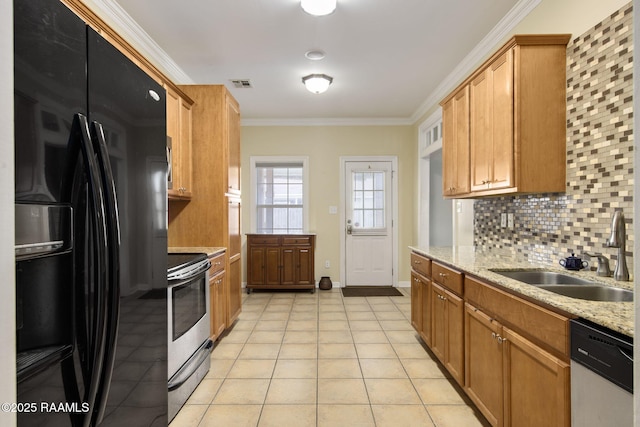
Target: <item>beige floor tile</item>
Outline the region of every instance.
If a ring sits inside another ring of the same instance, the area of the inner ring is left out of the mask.
[[[338,311],[334,312],[319,312],[318,317],[320,322],[326,321],[337,320],[346,321],[347,319],[347,314],[343,311]]]
[[[353,340],[351,332],[347,330],[327,331],[319,331],[318,338],[318,343],[353,343]]]
[[[318,379],[318,404],[338,404],[342,405],[365,404],[369,405],[369,399],[367,395],[367,391],[364,383],[362,379]]]
[[[380,331],[352,331],[353,339],[355,343],[389,343],[387,336],[383,331],[379,330]]]
[[[326,320],[319,323],[318,327],[320,331],[331,330],[349,330],[349,322],[345,320]]]
[[[266,397],[265,404],[315,404],[317,400],[317,379],[279,379],[272,379]]]
[[[292,302],[280,304],[278,303],[272,302],[265,308],[264,313],[289,313],[291,310],[292,306]]]
[[[298,331],[286,330],[283,341],[284,344],[290,344],[295,343],[299,344],[306,343],[316,343],[318,340],[318,335],[317,331]]]
[[[271,343],[266,344],[246,344],[238,356],[238,358],[243,359],[277,359],[281,344]]]
[[[213,359],[212,357],[210,369],[205,378],[220,378],[224,379],[232,367],[235,362],[235,359]]]
[[[365,382],[369,398],[371,404],[420,404],[422,403],[413,385],[409,379],[369,379],[365,378]]]
[[[235,329],[224,337],[224,343],[240,343],[245,344],[252,332],[252,330],[235,330]]]
[[[223,382],[223,379],[211,378],[204,378],[199,385],[194,391],[189,398],[187,402],[194,405],[210,404],[214,398],[220,387]]]
[[[263,407],[259,422],[258,427],[316,427],[316,404],[311,405],[266,405]]]
[[[364,302],[366,303],[349,304],[345,303],[345,310],[347,313],[364,312],[373,312],[371,307],[368,303]]]
[[[343,344],[321,343],[318,346],[318,358],[357,358],[357,356],[354,344],[345,343]]]
[[[350,321],[361,321],[365,320],[373,321],[377,320],[375,313],[371,311],[354,311],[356,312],[351,312],[347,313],[347,316]]]
[[[400,359],[410,378],[416,379],[431,378],[446,378],[451,376],[443,370],[438,363],[430,359]]]
[[[318,328],[318,320],[300,320],[302,321],[289,322],[286,329],[288,331],[316,331]]]
[[[256,360],[238,359],[228,374],[227,378],[257,378],[267,379],[272,377],[276,361],[275,359],[260,359]]]
[[[254,329],[257,324],[257,320],[247,320],[239,319],[234,323],[233,328],[234,331],[239,330],[248,330],[250,331]]]
[[[197,405],[185,404],[180,411],[172,421],[169,425],[169,427],[197,427],[200,421],[207,410],[209,406],[207,405]]]
[[[262,405],[211,405],[203,417],[199,427],[219,427],[223,426],[244,427],[255,427],[258,422],[262,408]]]
[[[406,358],[427,359],[431,359],[431,358],[423,346],[418,343],[410,344],[395,343],[391,345],[393,346],[399,358],[403,359]]]
[[[425,405],[434,404],[464,405],[465,402],[455,387],[450,382],[450,380],[446,379],[430,378],[432,379],[413,379],[413,383]]]
[[[409,344],[420,343],[420,339],[415,331],[406,331],[400,330],[402,331],[386,331],[386,335],[391,343],[398,343]]]
[[[399,311],[376,311],[375,313],[375,317],[379,320],[400,320],[407,321],[407,320],[405,316],[402,312],[398,310]]]
[[[368,331],[383,330],[378,321],[350,321],[349,323],[352,331]]]
[[[318,405],[318,427],[375,427],[373,416],[369,405]]]
[[[310,320],[317,320],[318,316],[318,313],[314,311],[302,311],[298,312],[292,312],[289,317],[289,322],[305,321]]]
[[[294,359],[279,359],[276,364],[273,374],[273,378],[317,378],[318,374],[318,366],[317,359],[302,359],[298,360]]]
[[[372,405],[372,409],[377,427],[435,427],[432,421],[423,405]],[[461,423],[458,427],[464,427]]]
[[[242,350],[245,344],[235,343],[228,343],[224,341],[215,346],[211,354],[211,359],[236,359]]]
[[[427,405],[426,408],[437,427],[457,427],[461,426],[470,427],[484,427],[489,426],[488,422],[485,420],[470,407],[466,405]]]
[[[261,316],[262,311],[256,311],[249,311],[245,312],[243,311],[238,317],[239,320],[252,320],[254,321],[260,318]]]
[[[359,358],[375,359],[392,358],[397,359],[397,356],[391,344],[383,343],[357,343],[356,348],[357,354]]]
[[[357,359],[353,358],[349,359],[318,359],[318,378],[362,378],[362,373]]]
[[[318,344],[314,343],[286,343],[282,345],[279,356],[279,359],[316,359],[318,356]]]
[[[287,320],[267,320],[263,321],[257,322],[254,329],[260,331],[266,331],[285,330],[287,326]]]
[[[380,324],[385,331],[412,331],[414,330],[409,321],[405,319],[406,320],[379,320]]]
[[[390,359],[366,359],[360,358],[359,360],[362,371],[363,378],[408,378],[407,374],[398,358]]]
[[[276,320],[288,320],[290,315],[290,311],[284,311],[270,312],[266,311],[260,316],[259,321]]]
[[[285,331],[254,331],[248,338],[246,342],[255,344],[256,343],[281,343],[284,337]]]
[[[266,379],[225,379],[218,392],[213,400],[213,405],[263,405],[269,385],[270,380]]]

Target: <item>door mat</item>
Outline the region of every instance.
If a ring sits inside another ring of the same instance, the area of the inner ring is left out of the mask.
[[[350,287],[345,287],[341,288],[344,297],[359,297],[382,296],[404,296],[397,288],[389,286],[352,286]]]

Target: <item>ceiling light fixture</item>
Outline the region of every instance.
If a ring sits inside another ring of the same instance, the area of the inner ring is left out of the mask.
[[[327,15],[333,12],[336,8],[336,4],[337,0],[301,0],[301,6],[304,11],[312,15],[317,16],[322,16]]]
[[[333,78],[325,74],[310,74],[302,78],[302,81],[305,85],[306,89],[313,93],[319,94],[326,91],[333,80]]]

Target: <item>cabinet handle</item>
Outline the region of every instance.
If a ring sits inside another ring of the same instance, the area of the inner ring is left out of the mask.
[[[421,264],[421,261],[419,260],[414,260],[414,264]]]
[[[497,339],[499,344],[502,344],[506,342],[507,340],[507,339],[502,337],[498,335]]]

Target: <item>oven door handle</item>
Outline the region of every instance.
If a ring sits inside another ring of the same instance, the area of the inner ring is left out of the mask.
[[[168,281],[173,281],[180,280],[180,281],[192,279],[205,272],[211,267],[211,262],[207,259],[186,268],[167,275]]]
[[[207,340],[197,351],[195,355],[186,363],[176,373],[168,382],[168,391],[172,391],[182,386],[201,365],[206,360],[210,357],[210,353],[212,352],[214,343],[210,340]]]

